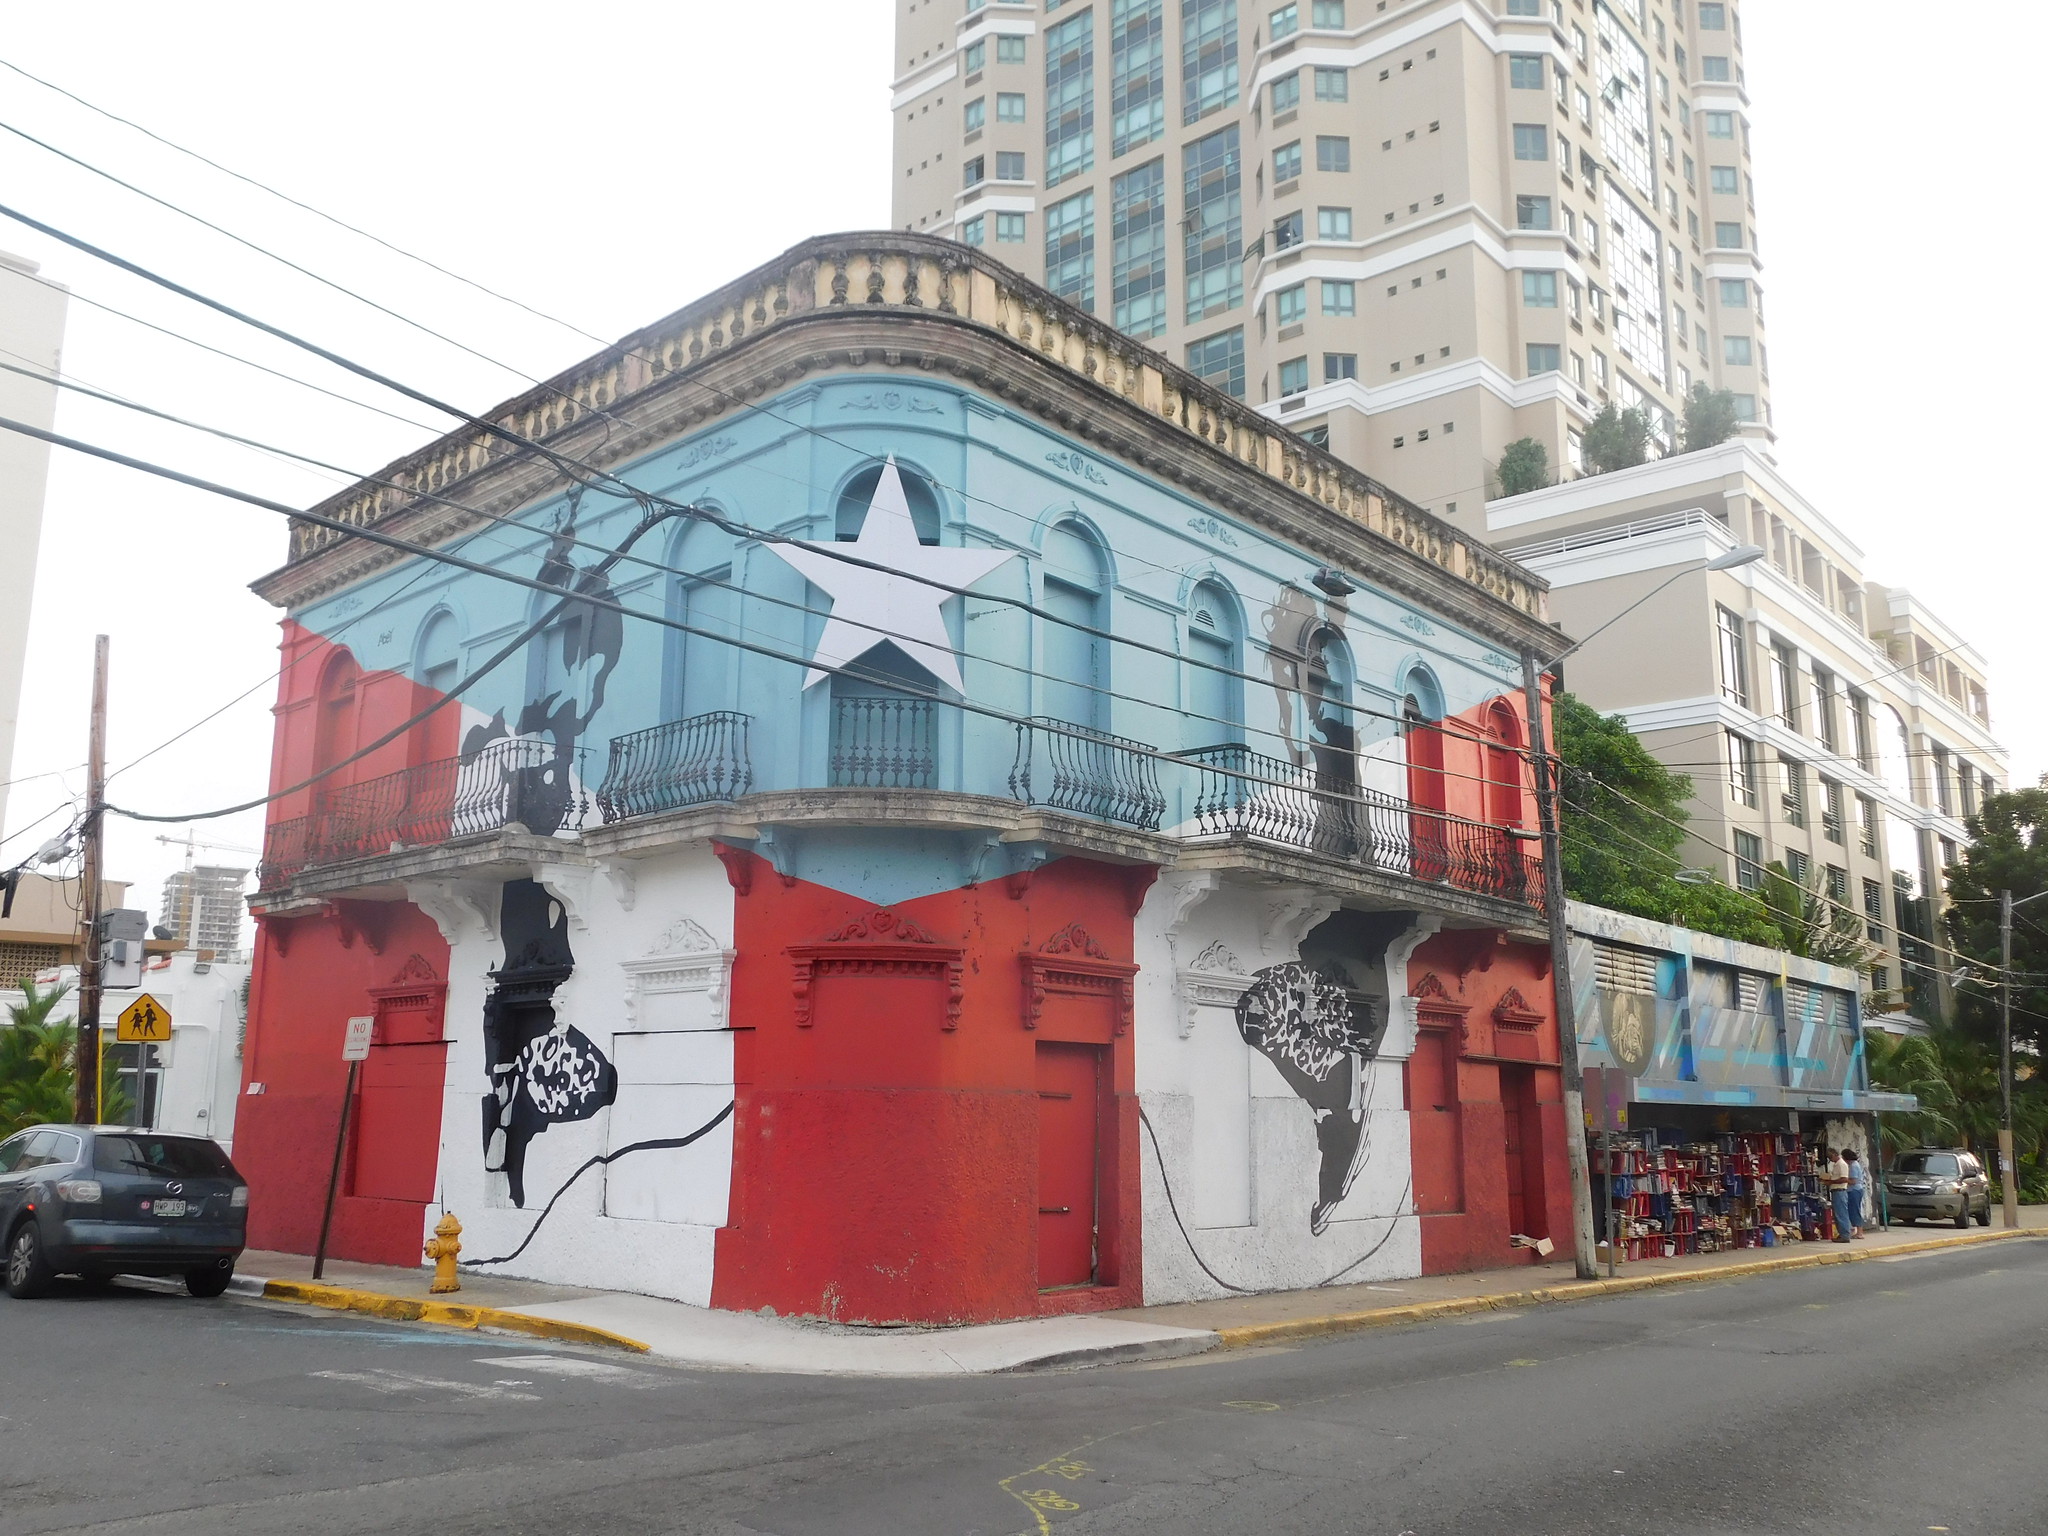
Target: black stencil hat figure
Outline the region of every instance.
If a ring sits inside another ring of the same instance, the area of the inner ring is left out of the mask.
[[[1366,1068],[1379,1046],[1370,1003],[1355,1006],[1345,980],[1328,968],[1317,970],[1295,961],[1262,969],[1237,1003],[1236,1024],[1245,1042],[1265,1055],[1312,1112],[1320,1162],[1317,1195],[1310,1216],[1310,1232],[1320,1236],[1355,1181],[1367,1149],[1364,1098]]]
[[[513,1206],[525,1207],[525,1159],[530,1140],[555,1124],[586,1120],[617,1099],[617,1070],[593,1041],[580,1031],[558,1020],[552,1002],[556,990],[575,970],[562,907],[535,881],[509,881],[503,892],[500,929],[506,948],[506,964],[492,975],[494,986],[485,1003],[483,1024],[485,1064],[490,1086],[481,1103],[485,1169],[505,1176]]]

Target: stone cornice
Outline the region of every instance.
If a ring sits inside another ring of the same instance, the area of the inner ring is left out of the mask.
[[[1184,486],[1204,500],[1265,524],[1284,537],[1513,643],[1543,643],[1544,582],[1142,346],[971,249],[944,240],[895,233],[817,238],[493,411],[489,419],[599,467],[616,467],[828,367],[907,368],[950,373]],[[330,518],[435,544],[483,521],[473,513],[421,499],[421,491],[504,516],[560,491],[567,482],[546,463],[477,429],[448,435],[360,484],[312,509]],[[290,563],[253,585],[278,605],[296,606],[348,585],[402,557],[310,523],[293,523]]]

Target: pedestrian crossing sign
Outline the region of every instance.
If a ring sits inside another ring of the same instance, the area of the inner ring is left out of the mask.
[[[169,1011],[147,993],[139,996],[119,1014],[117,1024],[117,1040],[122,1043],[165,1042],[171,1038],[172,1018]]]

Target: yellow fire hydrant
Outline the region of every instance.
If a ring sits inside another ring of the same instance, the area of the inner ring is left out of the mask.
[[[435,1262],[435,1275],[430,1287],[430,1294],[457,1293],[461,1288],[457,1272],[457,1259],[461,1249],[460,1237],[462,1230],[461,1222],[451,1213],[442,1215],[434,1230],[435,1236],[424,1244],[424,1255]]]

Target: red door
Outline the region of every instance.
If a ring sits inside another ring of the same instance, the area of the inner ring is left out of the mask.
[[[352,1154],[348,1192],[355,1197],[429,1203],[435,1200],[445,1068],[445,1044],[374,1045],[363,1065],[351,1134]]]
[[[1097,1046],[1043,1042],[1036,1045],[1036,1081],[1039,1103],[1038,1243],[1040,1289],[1093,1284],[1096,1276],[1099,1143],[1099,1108],[1108,1052]]]
[[[1501,1068],[1501,1096],[1505,1134],[1504,1151],[1510,1233],[1532,1237],[1547,1236],[1547,1209],[1543,1191],[1540,1158],[1541,1139],[1535,1096],[1534,1072],[1527,1069]]]

